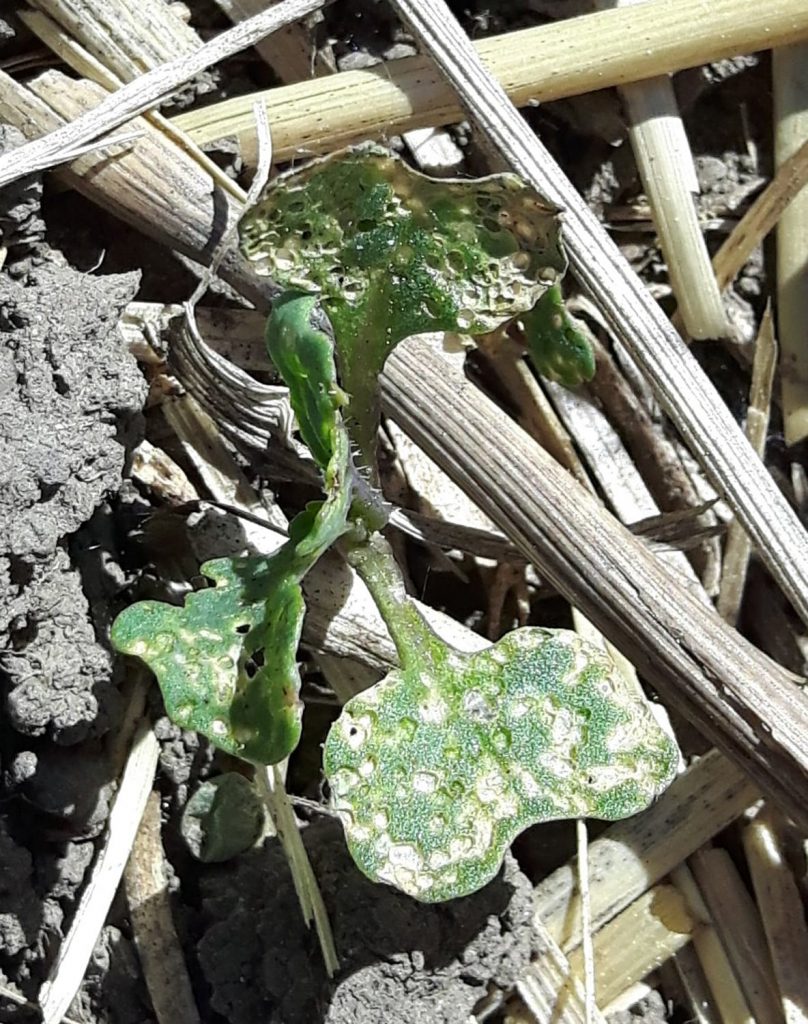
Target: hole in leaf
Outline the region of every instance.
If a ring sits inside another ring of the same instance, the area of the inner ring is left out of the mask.
[[[465,260],[461,252],[457,250],[450,250],[447,254],[446,261],[450,269],[456,273],[461,273],[465,271],[466,265]]]
[[[259,669],[264,666],[264,656],[262,650],[255,650],[252,654],[244,663],[244,672],[249,679],[253,679]]]
[[[235,632],[240,635],[246,635],[249,631],[250,627],[249,623],[241,623],[235,627]]]
[[[427,297],[424,303],[424,307],[427,315],[436,319],[441,316],[441,311],[439,303],[433,297]]]

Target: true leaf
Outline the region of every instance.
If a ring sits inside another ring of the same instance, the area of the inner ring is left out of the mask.
[[[557,214],[527,184],[511,173],[475,180],[431,179],[412,170],[397,157],[373,145],[334,154],[272,181],[261,201],[246,214],[240,225],[241,249],[259,273],[269,275],[284,287],[316,293],[334,328],[341,383],[348,393],[358,444],[371,462],[375,432],[377,377],[390,350],[408,335],[431,330],[484,334],[532,307],[545,289],[562,275],[567,265],[559,244]]]
[[[227,752],[260,764],[278,763],[296,747],[301,731],[300,679],[296,660],[305,609],[300,582],[314,563],[345,531],[352,496],[349,440],[337,413],[327,432],[321,429],[327,418],[315,412],[304,421],[323,438],[322,456],[329,455],[324,475],[326,501],[311,504],[291,522],[289,541],[270,557],[219,558],[203,564],[200,571],[216,585],[189,594],[183,607],[152,601],[139,602],[122,611],[113,625],[111,640],[119,651],[142,658],[157,676],[169,717],[181,727],[196,730]],[[326,394],[334,379],[325,362],[312,359],[307,387]],[[326,375],[317,379],[318,365]]]

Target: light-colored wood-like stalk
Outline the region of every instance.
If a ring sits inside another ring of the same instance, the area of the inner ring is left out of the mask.
[[[18,148],[0,155],[0,187],[26,174],[53,166],[65,160],[79,146],[90,143],[170,96],[180,86],[211,66],[248,47],[272,32],[320,8],[324,0],[281,0],[277,4],[214,38],[196,50],[152,69],[84,111],[81,116]]]
[[[658,400],[754,541],[764,562],[802,619],[808,623],[808,533],[748,443],[714,386],[587,204],[484,66],[445,0],[392,0],[393,7],[412,29],[424,49],[431,54],[457,92],[489,146],[542,195],[565,212],[565,237],[572,270],[600,307],[615,336],[624,343],[652,385]],[[769,2],[765,17],[778,5]]]
[[[669,279],[687,332],[693,338],[717,338],[730,334],[730,329],[699,222],[694,198],[699,189],[689,143],[678,108],[672,82],[669,76],[659,76],[640,83],[622,86],[620,93],[629,123],[629,136],[668,270]],[[596,0],[599,7],[635,7],[640,0]]]
[[[123,0],[115,0],[116,7],[104,17],[97,0],[84,0],[79,16],[62,0],[47,0],[43,5],[60,17],[56,20],[42,11],[21,10],[18,16],[32,32],[62,60],[80,75],[99,85],[107,92],[113,92],[142,71],[141,60],[152,59],[151,68],[159,62],[160,45],[150,46],[156,37],[172,40],[176,19],[164,3],[150,9],[148,18],[134,26],[139,34],[115,34],[115,29],[125,22],[128,11]],[[161,133],[178,144],[185,154],[191,156],[212,179],[238,202],[244,202],[245,193],[188,135],[157,111],[151,109],[143,117]],[[194,32],[190,34],[195,46],[201,45]],[[178,40],[177,44],[182,51],[184,45]]]
[[[732,281],[750,257],[753,251],[777,224],[784,212],[808,183],[808,140],[777,169],[774,178],[748,209],[727,237],[713,258],[713,269],[720,288],[725,289]]]
[[[639,981],[690,941],[694,925],[683,898],[673,885],[659,885],[646,892],[597,932],[593,938],[598,1005],[606,1006],[632,984]],[[583,951],[579,948],[569,954],[570,966],[579,975],[583,970]]]
[[[777,346],[775,341],[771,309],[768,305],[762,320],[756,343],[746,427],[747,438],[759,457],[763,457],[768,429],[772,392],[777,359]],[[740,610],[752,546],[749,537],[735,518],[729,525],[724,552],[721,582],[716,606],[718,611],[731,625],[735,625]]]
[[[725,57],[792,42],[808,35],[808,14],[802,0],[717,0],[650,0],[634,9],[604,11],[479,41],[476,51],[517,105],[549,100],[650,78]],[[278,159],[325,152],[371,137],[456,122],[465,116],[460,102],[431,59],[425,55],[386,63],[384,67],[343,73],[321,80],[261,92],[267,104]],[[251,108],[255,98],[252,94],[183,114],[176,119],[198,142],[209,142],[232,134],[252,134]]]
[[[587,1003],[583,985],[579,977],[571,971],[570,963],[541,923],[537,923],[534,928],[535,953],[516,983],[516,990],[523,1004],[514,1014],[519,1013],[519,1019],[534,1024],[545,1024],[551,1020],[554,1024],[587,1024]],[[604,1018],[596,1008],[589,1008],[591,1024],[605,1024]]]
[[[781,999],[786,1024],[805,1024],[808,1020],[808,934],[802,897],[790,867],[786,861],[773,817],[765,810],[744,829],[743,841],[758,906],[766,935]]]
[[[703,848],[690,858],[689,864],[726,953],[756,1021],[764,1021],[768,1024],[785,1024],[772,963],[759,913],[727,851],[719,848]]]
[[[786,443],[792,446],[808,436],[808,269],[808,188],[804,188],[783,212],[777,227],[777,316],[784,430]],[[779,167],[808,140],[808,41],[801,44],[775,49],[773,56],[773,80],[775,115],[775,166]]]
[[[43,1024],[60,1024],[80,986],[124,871],[153,782],[159,754],[158,743],[148,723],[143,721],[136,733],[107,824],[107,829],[89,879],[77,906],[72,923],[60,946],[55,960],[38,994]]]
[[[671,878],[685,898],[690,912],[698,922],[693,934],[693,948],[697,955],[714,1000],[724,1024],[756,1024],[739,984],[695,879],[686,864],[682,863],[671,872]]]
[[[695,947],[696,940],[702,925],[700,920],[694,930],[691,943],[678,951],[672,959],[672,963],[661,969],[663,976],[663,986],[667,986],[667,982],[671,971],[675,972],[676,986],[680,990],[692,1024],[724,1024],[715,1001]]]
[[[134,938],[153,1009],[159,1024],[199,1024],[200,1020],[180,943],[173,922],[161,835],[160,796],[153,791],[149,797],[124,875],[126,892]]]
[[[691,766],[650,809],[634,818],[611,826],[588,846],[593,927],[596,931],[645,891],[661,879],[691,853],[742,813],[756,799],[757,791],[734,766],[716,751],[712,751]],[[543,923],[552,937],[567,951],[577,947],[581,939],[575,864],[568,863],[555,871],[536,887],[535,919]]]

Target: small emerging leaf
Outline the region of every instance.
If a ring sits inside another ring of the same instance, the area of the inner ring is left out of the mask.
[[[615,820],[643,810],[672,780],[678,763],[675,745],[604,653],[570,632],[527,628],[514,631],[485,651],[471,655],[455,652],[435,640],[431,657],[422,643],[411,668],[392,671],[383,681],[348,702],[327,737],[324,760],[334,806],[343,822],[351,854],[362,871],[374,880],[388,882],[425,903],[446,900],[477,891],[496,874],[506,850],[518,833],[534,823],[583,816]]]
[[[569,388],[575,388],[583,382],[591,380],[595,373],[595,361],[592,347],[585,335],[576,325],[565,306],[560,287],[556,284],[545,292],[534,308],[521,316],[528,351],[538,371],[551,380],[557,381]]]
[[[567,265],[559,244],[557,214],[527,184],[511,173],[475,180],[431,179],[412,170],[397,157],[373,145],[334,154],[272,181],[261,201],[245,215],[240,225],[241,249],[259,273],[269,275],[284,287],[315,293],[334,327],[341,382],[350,396],[350,412],[357,422],[359,444],[370,461],[376,424],[376,379],[390,350],[406,336],[432,330],[484,334],[532,307],[545,289],[562,275]]]
[[[274,302],[266,329],[267,346],[270,357],[289,388],[291,405],[295,413],[303,440],[321,469],[325,470],[334,453],[337,433],[343,429],[340,409],[346,399],[338,385],[331,340],[325,332],[316,328],[312,322],[318,302],[314,295],[296,292],[285,292]]]

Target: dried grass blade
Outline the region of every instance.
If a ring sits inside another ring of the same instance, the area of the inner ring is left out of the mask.
[[[792,445],[802,441],[808,433],[808,188],[804,188],[783,211],[777,226],[777,314],[785,443]],[[773,75],[775,114],[775,163],[780,168],[808,139],[808,42],[775,50],[773,54]]]
[[[746,428],[747,437],[759,457],[763,457],[766,441],[777,357],[777,344],[775,340],[771,307],[767,306],[756,342]],[[729,524],[725,546],[720,588],[716,606],[719,613],[730,624],[735,625],[740,609],[752,547],[751,542],[742,526],[735,519]]]
[[[106,834],[89,880],[78,904],[72,924],[62,943],[47,980],[40,989],[39,1000],[43,1024],[60,1024],[79,988],[94,948],[121,879],[152,786],[159,753],[158,743],[148,723],[143,720],[134,739],[109,819]]]
[[[178,937],[173,923],[161,835],[160,797],[153,791],[147,801],[130,857],[125,870],[125,884],[135,942],[154,1011],[159,1024],[199,1024],[200,1018],[194,1001],[191,983]]]

